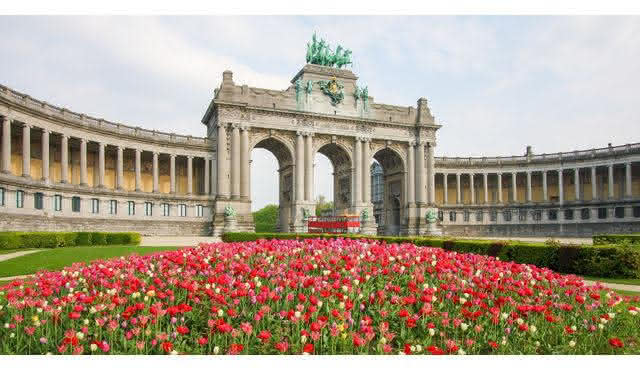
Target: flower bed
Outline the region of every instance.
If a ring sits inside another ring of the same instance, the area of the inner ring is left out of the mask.
[[[202,245],[197,248],[74,265],[61,272],[41,272],[31,281],[11,283],[0,288],[0,353],[5,354],[177,354],[515,354],[562,354],[639,353],[640,321],[638,298],[624,297],[598,286],[588,287],[576,276],[558,274],[549,270],[473,254],[462,254],[438,248],[417,247],[413,244],[389,245],[376,241],[315,239],[302,241],[280,240]]]

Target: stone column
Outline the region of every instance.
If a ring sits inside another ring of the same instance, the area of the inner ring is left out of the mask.
[[[407,191],[407,202],[410,204],[415,204],[415,191],[416,187],[415,180],[415,163],[414,159],[415,155],[415,143],[409,142],[407,149],[407,158],[408,156],[407,162],[408,172],[407,176],[408,180]]]
[[[502,188],[502,175],[501,173],[497,173],[498,197],[498,203],[503,203]]]
[[[152,172],[153,178],[153,192],[155,193],[159,191],[159,186],[158,177],[159,173],[158,158],[158,152],[154,151],[153,154]]]
[[[592,167],[591,168],[591,184],[592,196],[592,200],[596,200],[598,198],[597,193],[597,184],[596,171],[596,167],[594,166]]]
[[[484,203],[487,204],[489,203],[488,190],[488,175],[485,171],[485,173],[483,173],[483,179],[484,197]]]
[[[543,194],[543,199],[546,203],[548,200],[548,195],[547,176],[547,172],[545,169],[543,172],[542,170]]]
[[[69,161],[68,156],[69,152],[68,145],[68,141],[69,137],[64,133],[61,138],[61,178],[60,183],[68,183],[69,166],[68,168]]]
[[[460,179],[461,175],[460,173],[456,173],[456,200],[457,204],[462,204],[461,189],[461,184]]]
[[[531,175],[531,171],[527,171],[526,174],[526,181],[527,185],[526,192],[526,201],[527,203],[531,203],[532,201],[532,188]]]
[[[98,187],[104,187],[105,169],[105,147],[104,143],[100,142],[98,144],[99,149],[98,152]]]
[[[216,159],[217,171],[217,190],[219,195],[224,198],[228,198],[229,196],[228,180],[227,175],[227,146],[226,142],[227,140],[226,129],[224,124],[218,124],[217,147]]]
[[[426,194],[426,186],[425,182],[426,178],[425,157],[425,144],[421,141],[416,147],[416,180],[417,186],[416,195],[416,199],[418,203],[424,203],[427,201]]]
[[[564,170],[560,169],[558,171],[558,190],[559,204],[562,205],[564,200],[563,199],[563,171]],[[560,214],[559,217],[560,219]]]
[[[30,168],[31,153],[30,144],[30,135],[31,125],[27,124],[23,124],[23,146],[22,150],[23,162],[22,177],[31,177]]]
[[[123,166],[124,156],[124,149],[122,146],[118,146],[117,149],[117,158],[116,181],[116,189],[118,190],[122,190],[124,186],[124,170]]]
[[[427,174],[429,203],[433,205],[435,202],[435,168],[434,149],[437,144],[430,142],[428,145],[428,156],[427,163],[428,169]]]
[[[313,202],[313,156],[312,139],[312,135],[310,132],[305,138],[305,199],[309,202]]]
[[[579,172],[579,168],[575,168],[574,171],[574,186],[575,200],[578,201],[580,200],[580,189]]]
[[[613,200],[614,196],[614,185],[613,168],[613,164],[609,164],[608,167],[608,198]]]
[[[295,201],[304,201],[304,138],[302,132],[297,132],[296,140],[295,177]]]
[[[211,195],[215,197],[218,193],[217,184],[217,167],[213,162],[213,157],[211,160],[211,180],[210,178],[211,184]]]
[[[632,197],[632,169],[631,164],[632,163],[629,162],[625,163],[625,197],[630,198]]]
[[[240,134],[238,124],[232,125],[231,146],[231,159],[232,163],[231,168],[231,186],[232,184],[231,193],[232,199],[239,199],[240,195]]]
[[[516,171],[511,173],[512,177],[512,193],[513,203],[517,203],[517,175]]]
[[[49,130],[43,129],[41,142],[42,140],[42,181],[47,184],[49,183],[49,141],[50,135]]]
[[[241,134],[240,167],[240,195],[242,199],[250,199],[250,191],[249,187],[250,183],[250,162],[249,143],[248,128],[243,127]]]
[[[189,155],[187,157],[187,194],[189,195],[193,194],[193,156]]]
[[[448,204],[448,178],[447,180],[448,173],[443,173],[443,187],[444,191],[443,198],[443,204]]]
[[[210,173],[210,163],[209,158],[205,157],[203,157],[204,169],[203,182],[204,180],[204,193],[205,195],[209,195],[210,191],[210,183],[211,181],[209,171]]]
[[[141,191],[142,189],[141,167],[141,156],[142,152],[141,149],[135,149],[135,191]]]
[[[362,142],[360,138],[355,138],[354,159],[354,168],[353,187],[354,191],[353,198],[353,206],[358,206],[362,201],[362,186],[361,182],[362,178]]]
[[[470,173],[469,175],[470,183],[470,195],[471,204],[475,204],[475,194],[474,175],[475,175],[474,173]]]
[[[176,169],[175,165],[176,155],[174,154],[170,154],[170,191],[171,195],[176,193]]]
[[[362,193],[363,195],[363,201],[366,205],[371,203],[371,182],[370,159],[370,140],[365,139],[363,142],[363,154],[362,165],[363,187]]]
[[[3,119],[3,129],[2,152],[2,172],[7,174],[11,173],[11,121],[6,115]]]
[[[88,186],[87,162],[87,143],[86,139],[82,138],[80,140],[80,184],[84,186]]]

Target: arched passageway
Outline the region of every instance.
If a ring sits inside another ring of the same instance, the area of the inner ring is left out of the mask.
[[[402,221],[406,212],[404,205],[406,204],[405,185],[405,167],[402,159],[398,153],[389,148],[383,148],[375,153],[373,157],[380,167],[382,171],[380,184],[381,186],[380,194],[372,191],[372,201],[374,205],[375,218],[381,220],[378,224],[378,233],[388,235],[399,235],[406,226]]]

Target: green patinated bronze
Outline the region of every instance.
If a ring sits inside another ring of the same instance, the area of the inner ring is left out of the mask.
[[[436,223],[437,218],[436,213],[434,210],[428,210],[426,214],[426,219],[427,223],[431,224]]]
[[[302,208],[303,218],[303,220],[308,220],[308,219],[311,215],[311,213],[309,209],[307,208]]]
[[[317,83],[325,95],[329,96],[331,100],[331,104],[335,106],[343,101],[344,97],[344,85],[337,81],[335,77],[328,81],[318,81]]]
[[[235,217],[236,215],[236,209],[231,206],[226,206],[224,210],[224,213],[225,217]]]
[[[368,209],[363,209],[361,213],[361,219],[364,223],[365,222],[369,220],[369,213]]]
[[[352,51],[344,48],[340,45],[338,45],[334,53],[330,46],[323,38],[318,41],[316,34],[314,32],[311,43],[307,43],[306,62],[312,64],[320,65],[324,66],[341,68],[347,65],[352,65],[351,57]]]

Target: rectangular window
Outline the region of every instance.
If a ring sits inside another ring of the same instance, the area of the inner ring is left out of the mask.
[[[201,205],[197,205],[196,208],[197,213],[197,217],[203,217],[203,206]]]
[[[512,212],[509,210],[507,210],[503,212],[504,221],[506,222],[510,222],[512,219]]]
[[[615,207],[614,212],[615,217],[618,218],[624,218],[625,214],[625,210],[624,207]]]
[[[573,209],[566,209],[564,212],[564,219],[567,220],[573,220],[574,218],[574,213]]]
[[[540,210],[535,210],[533,214],[534,221],[541,221],[542,217],[542,211]]]
[[[438,219],[441,223],[443,220],[444,216],[444,212],[440,210],[438,212]]]
[[[586,208],[582,208],[584,209],[581,209],[581,218],[582,220],[586,220],[590,218],[590,209]]]
[[[449,221],[454,222],[456,222],[457,215],[455,211],[450,211],[449,214]]]
[[[109,203],[109,210],[110,214],[115,215],[117,214],[117,210],[118,206],[117,204],[117,200],[110,200]]]
[[[463,218],[464,222],[469,222],[469,211],[465,210],[463,214]]]
[[[23,208],[24,206],[24,191],[20,190],[17,190],[16,195],[16,207],[19,208]]]
[[[80,212],[81,206],[81,201],[80,197],[76,196],[72,197],[72,212]]]
[[[522,209],[520,210],[519,211],[519,221],[526,221],[527,219],[527,210]]]
[[[598,209],[598,218],[601,219],[606,219],[607,217],[607,209],[603,207],[599,208]]]
[[[152,216],[153,214],[153,203],[151,202],[145,202],[145,216]]]
[[[163,216],[169,216],[170,214],[170,205],[166,203],[163,203],[162,206],[162,212]]]
[[[548,213],[548,219],[551,220],[557,220],[558,216],[557,210],[549,210]]]
[[[180,217],[186,217],[187,213],[187,209],[185,204],[180,204],[179,207],[180,213]]]
[[[490,221],[492,222],[496,222],[497,220],[497,212],[496,210],[492,210],[490,213]]]
[[[5,188],[0,188],[0,206],[5,206],[5,192],[6,192]]]
[[[128,215],[135,215],[135,202],[133,201],[128,201]]]
[[[478,222],[482,222],[483,220],[483,211],[477,211],[476,214],[476,221]]]
[[[44,209],[43,208],[43,193],[39,192],[35,192],[37,193],[34,193],[34,208],[40,210]]]
[[[54,196],[54,211],[61,211],[62,209],[62,195],[58,194],[57,194],[55,195]]]
[[[92,213],[97,214],[99,213],[99,199],[95,198],[93,198],[91,199],[92,207]]]
[[[633,208],[633,215],[634,217],[639,218],[640,216],[640,206],[636,206],[634,207]]]

